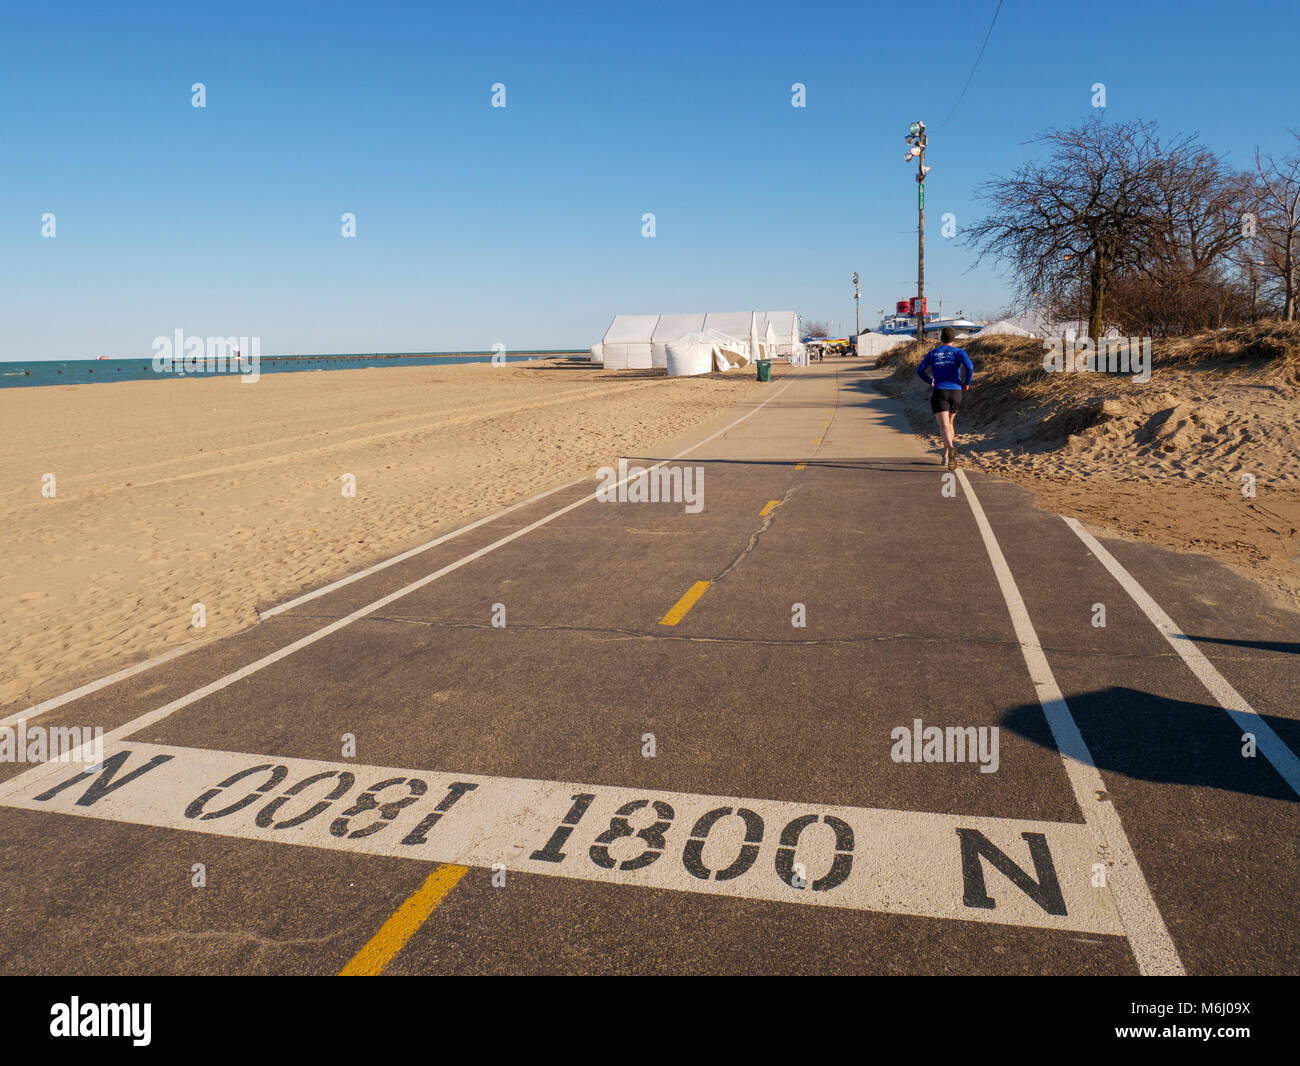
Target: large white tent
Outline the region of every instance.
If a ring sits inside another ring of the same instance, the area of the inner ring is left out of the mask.
[[[652,365],[652,335],[661,316],[655,315],[615,316],[601,343],[604,364],[607,368],[624,369],[649,369]]]
[[[1050,318],[1043,312],[1032,312],[1021,316],[999,320],[985,327],[979,332],[986,335],[1003,335],[1044,338],[1062,337],[1067,338],[1084,337],[1088,332],[1088,321],[1060,321]],[[1109,325],[1103,333],[1104,337],[1120,336],[1120,331],[1113,325]]]
[[[669,376],[687,376],[707,373],[713,370],[726,371],[735,366],[746,366],[751,360],[752,351],[748,342],[739,338],[729,336],[714,329],[706,329],[679,336],[666,344],[666,368]]]
[[[755,323],[756,312],[751,311],[739,312],[715,312],[707,313],[705,317],[705,328],[714,330],[727,335],[740,338],[748,338]]]
[[[607,369],[644,369],[667,366],[667,346],[671,341],[689,334],[714,331],[733,339],[749,339],[752,334],[758,345],[774,356],[791,356],[803,349],[798,337],[797,316],[794,311],[744,311],[657,315],[619,315],[614,318],[601,341],[592,347],[592,360],[603,362]]]
[[[757,330],[760,337],[765,337],[770,329],[774,337],[775,354],[779,356],[789,356],[801,350],[802,346],[799,336],[797,316],[793,311],[755,312]]]
[[[651,365],[655,367],[667,367],[667,343],[691,333],[704,331],[706,314],[700,314],[660,315],[652,335],[652,358]]]
[[[1035,335],[1031,330],[1024,328],[1013,321],[1007,319],[1003,319],[987,325],[980,331],[981,335],[1004,335],[1024,337],[1030,337]]]
[[[883,334],[876,332],[865,332],[857,335],[855,342],[857,357],[875,357],[893,348],[911,341],[913,337],[909,335]]]

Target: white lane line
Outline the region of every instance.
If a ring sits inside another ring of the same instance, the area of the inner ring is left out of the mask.
[[[103,739],[105,743],[119,740],[167,718],[173,713],[260,671],[410,594],[581,506],[597,498],[607,487],[597,490],[397,590],[237,670],[105,733]],[[747,413],[698,443],[671,457],[644,469],[651,471],[685,456],[718,438],[752,416],[789,388],[788,384]],[[633,478],[641,476],[639,472],[628,476],[607,489],[616,490]],[[81,758],[80,749],[69,758]]]
[[[584,477],[515,503],[492,515],[484,517],[419,546],[313,591],[259,613],[259,619],[264,619],[281,613],[423,552],[521,508],[591,479]],[[30,720],[51,710],[196,649],[211,642],[211,640],[191,643],[44,701],[0,719],[0,726],[11,725]],[[647,469],[651,470],[685,456],[727,432],[751,416],[791,386],[792,382],[774,393],[752,410],[717,432],[680,453]],[[514,538],[505,538],[427,579],[432,580]],[[548,516],[540,523],[536,523],[521,532],[527,532],[573,508],[569,507]],[[379,607],[373,603],[361,613],[356,613],[343,621],[350,622]],[[277,659],[270,657],[252,665],[257,669],[246,668],[250,674]],[[275,653],[280,659],[307,644],[300,641],[281,654]],[[309,643],[329,633],[323,630],[310,635],[313,639]],[[399,595],[420,587],[420,583],[407,586]],[[215,683],[220,689],[228,679],[224,678]],[[584,503],[594,498],[593,494],[577,502]],[[232,681],[240,679],[234,675],[227,675]],[[386,605],[391,599],[381,601]],[[242,677],[248,673],[237,672]],[[333,628],[325,627],[332,633]],[[207,691],[199,690],[206,696]]]
[[[213,638],[191,642],[91,682],[58,696],[50,698],[0,719],[0,726],[11,726],[35,717],[115,683],[162,664],[212,642]]]
[[[0,805],[230,837],[467,866],[630,886],[1121,937],[1124,931],[1110,893],[1091,884],[1098,840],[1087,824],[879,809],[685,793],[632,786],[595,785],[362,765],[126,742],[106,747],[103,767],[83,772],[65,764],[43,764],[0,786]]]
[[[518,509],[537,502],[565,489],[570,488],[590,479],[590,476],[585,476],[511,505],[491,515],[484,517],[438,537],[428,542],[288,601],[258,613],[261,620],[280,614],[424,552],[502,517]]]
[[[1089,550],[1114,577],[1219,704],[1242,730],[1255,735],[1257,748],[1296,794],[1300,796],[1300,759],[1253,708],[1217,670],[1196,645],[1108,550],[1074,518],[1061,516]]]
[[[1073,792],[1088,825],[1098,833],[1109,852],[1111,866],[1107,877],[1126,934],[1143,975],[1185,975],[1184,968],[1112,802],[1102,778],[1053,675],[1011,571],[964,470],[958,469],[958,474],[1000,586],[1031,679],[1060,754]]]
[[[500,518],[514,511],[590,479],[583,477],[513,504],[497,512],[451,531],[433,540],[267,610],[258,612],[260,621],[305,603],[412,557]],[[0,727],[30,720],[49,711],[206,645],[219,637],[186,644],[55,697],[50,698],[0,719]]]

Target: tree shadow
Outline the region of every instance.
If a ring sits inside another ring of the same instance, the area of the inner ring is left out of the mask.
[[[1243,757],[1243,731],[1219,705],[1169,699],[1127,687],[1112,687],[1070,697],[1066,701],[1099,770],[1145,781],[1196,786],[1291,802],[1300,799],[1259,750],[1254,757]],[[1001,726],[1045,747],[1044,715],[1040,704],[1022,704],[1005,713]],[[1300,750],[1300,722],[1261,714],[1260,720],[1273,730],[1292,751]]]
[[[1265,640],[1233,639],[1189,634],[1188,639],[1194,642],[1205,642],[1242,647],[1246,647],[1289,654],[1300,654],[1300,642]]]
[[[793,468],[799,466],[811,468],[904,473],[941,471],[933,454],[921,456],[877,457],[857,459],[818,460],[814,458],[800,459],[738,459],[716,458],[710,459],[657,457],[653,456],[624,456],[628,463],[651,465],[662,462],[686,466],[783,467]]]

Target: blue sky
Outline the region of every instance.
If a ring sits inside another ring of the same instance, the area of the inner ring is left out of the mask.
[[[1293,51],[1300,23],[1296,1],[1064,3],[1006,0],[964,101],[946,123],[990,22],[997,0],[929,3],[343,4],[314,2],[273,4],[7,4],[0,55],[0,359],[143,355],[165,333],[261,336],[263,354],[589,346],[614,314],[785,307],[852,327],[851,271],[862,274],[864,325],[915,287],[915,183],[903,160],[907,122],[924,117],[929,127],[927,294],[947,311],[994,312],[1006,302],[1006,287],[988,264],[974,271],[971,251],[940,236],[940,215],[953,211],[960,229],[977,215],[973,187],[1027,159],[1036,133],[1090,117],[1093,82],[1105,82],[1110,119],[1154,118],[1165,134],[1193,132],[1244,168],[1255,150],[1291,152],[1300,123]],[[342,213],[356,214],[357,238],[340,237]],[[506,108],[490,107],[493,82],[506,84]],[[792,83],[807,85],[807,107],[791,107]],[[192,83],[204,82],[207,107],[191,107]],[[656,214],[656,237],[641,237],[643,212]],[[56,214],[57,237],[40,236],[44,213]]]

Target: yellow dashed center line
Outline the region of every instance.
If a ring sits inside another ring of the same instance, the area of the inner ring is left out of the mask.
[[[711,583],[707,581],[698,581],[689,589],[660,621],[660,625],[676,625],[689,611],[709,587]]]
[[[775,507],[779,506],[780,500],[769,500],[759,513],[759,517],[765,517],[769,515]]]
[[[406,900],[340,972],[339,976],[377,976],[404,946],[455,885],[469,871],[467,866],[447,864],[437,866],[417,891]]]

